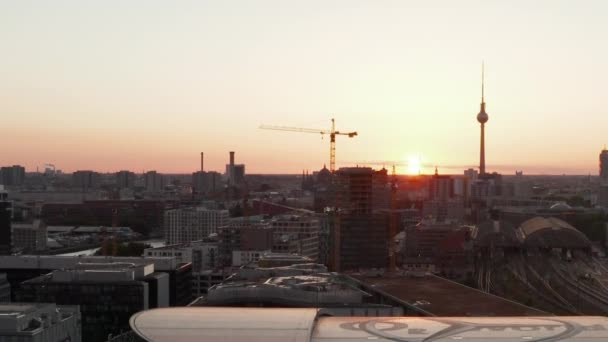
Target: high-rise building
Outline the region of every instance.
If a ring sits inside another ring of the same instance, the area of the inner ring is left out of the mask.
[[[160,174],[155,171],[147,171],[144,176],[145,188],[147,192],[160,192],[163,190],[164,186],[164,179],[163,175]]]
[[[480,111],[477,115],[477,121],[481,124],[480,129],[481,127],[480,144],[480,168],[479,172],[482,176],[486,173],[485,154],[485,124],[488,121],[489,117],[485,110],[484,89],[484,69],[482,64],[482,89]]]
[[[447,175],[439,175],[436,168],[434,176],[430,179],[429,186],[429,199],[434,200],[447,200],[454,197],[454,180],[451,176]]]
[[[351,168],[340,168],[336,173],[335,193],[338,212],[334,213],[332,241],[333,241],[333,250],[332,261],[335,271],[351,269],[379,267],[386,267],[388,259],[388,242],[389,214],[378,211],[374,199],[374,184],[378,184],[377,177],[384,178],[385,174],[380,171],[375,171],[367,167],[353,167]]]
[[[12,166],[0,167],[0,184],[7,186],[19,186],[23,185],[25,178],[25,168],[19,165],[14,165]]]
[[[96,188],[100,185],[101,177],[99,173],[93,171],[87,170],[80,170],[74,172],[72,176],[73,186],[76,188],[82,189],[84,190]]]
[[[605,146],[604,148],[599,155],[599,170],[600,182],[604,184],[608,184],[608,148],[607,150]]]
[[[123,170],[116,173],[116,186],[120,189],[122,189],[127,188],[125,189],[133,188],[135,185],[135,181],[136,177],[134,172]]]
[[[54,342],[63,341],[78,342],[82,341],[81,326],[80,327],[81,316],[79,307],[77,305],[71,306],[65,306],[48,303],[0,303],[0,341],[7,341],[32,342]]]
[[[12,231],[11,227],[12,211],[12,203],[8,199],[8,192],[4,190],[2,186],[0,186],[0,255],[11,255],[12,246]]]
[[[61,305],[80,305],[82,317],[82,334],[85,341],[100,342],[106,341],[109,334],[117,334],[129,328],[129,318],[135,313],[150,308],[150,299],[151,285],[143,279],[154,274],[154,264],[144,265],[137,265],[125,263],[111,263],[107,264],[78,264],[74,269],[60,270],[23,282],[16,291],[17,301],[31,302],[55,303]],[[153,282],[157,292],[163,294],[160,299],[164,304],[168,303],[168,280],[164,282]],[[158,300],[160,296],[153,296]]]
[[[429,181],[429,199],[423,203],[423,216],[427,217],[431,217],[438,221],[452,220],[459,221],[464,218],[464,203],[462,199],[455,196],[455,179],[448,175],[439,175],[436,167],[435,173]]]
[[[221,174],[217,172],[210,171],[210,172],[199,171],[192,174],[192,186],[194,194],[206,195],[216,193],[222,189],[222,185]]]
[[[12,244],[15,251],[26,253],[38,252],[46,249],[47,235],[47,225],[42,221],[37,219],[30,223],[12,223],[12,238],[13,242]]]
[[[227,223],[230,213],[226,210],[212,210],[200,207],[195,208],[185,208],[168,210],[164,214],[164,224],[165,238],[168,244],[177,244],[190,242],[204,239],[213,233],[217,233],[218,228],[223,226]]]

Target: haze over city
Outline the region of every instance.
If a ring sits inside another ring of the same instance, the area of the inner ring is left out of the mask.
[[[310,1],[297,3],[281,1],[93,2],[65,1],[42,2],[20,1],[0,4],[0,33],[3,60],[0,64],[0,106],[6,144],[0,146],[1,164],[23,164],[29,172],[49,162],[68,172],[84,168],[107,172],[128,169],[139,172],[153,169],[167,173],[189,173],[199,168],[198,152],[206,151],[206,169],[223,171],[228,150],[238,151],[238,161],[247,164],[248,173],[299,173],[303,169],[317,170],[328,163],[329,137],[258,130],[260,123],[328,129],[333,116],[340,131],[358,131],[359,137],[337,141],[337,167],[381,161],[407,162],[414,157],[421,158],[423,173],[432,173],[432,164],[451,174],[478,165],[480,84],[482,59],[486,66],[486,98],[489,121],[486,125],[486,149],[488,170],[509,174],[522,169],[528,174],[597,174],[597,153],[607,141],[604,84],[608,71],[608,49],[602,43],[608,24],[605,20],[608,4],[602,1],[584,1],[577,7],[566,1],[439,1],[421,4],[399,1]],[[397,171],[408,173],[405,165]]]

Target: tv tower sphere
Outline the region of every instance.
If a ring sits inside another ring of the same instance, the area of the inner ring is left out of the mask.
[[[485,103],[483,103],[482,108],[482,109],[477,116],[477,121],[482,124],[484,124],[488,121],[489,117],[487,113],[485,111]]]

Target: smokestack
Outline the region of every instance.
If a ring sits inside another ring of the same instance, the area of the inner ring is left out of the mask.
[[[235,158],[235,153],[234,151],[230,151],[230,165],[231,167],[234,166]]]
[[[200,163],[201,163],[200,167],[200,171],[203,172],[204,172],[204,154],[202,151],[200,154]]]

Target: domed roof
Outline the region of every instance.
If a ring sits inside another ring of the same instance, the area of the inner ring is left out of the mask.
[[[535,217],[524,222],[520,225],[519,229],[525,240],[525,244],[531,246],[547,248],[584,248],[590,246],[590,242],[585,235],[563,220],[553,217]]]
[[[326,167],[326,165],[324,165],[324,167],[319,171],[319,175],[331,175],[331,173]]]

